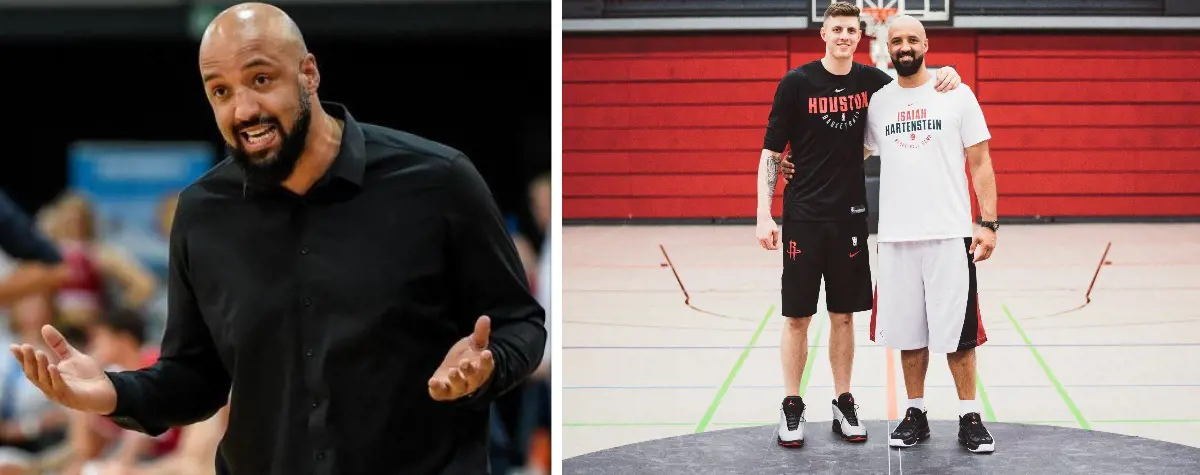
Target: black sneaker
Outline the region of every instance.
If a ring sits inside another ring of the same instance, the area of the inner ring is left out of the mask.
[[[805,405],[801,397],[796,396],[787,396],[783,402],[780,411],[780,418],[777,441],[779,445],[786,447],[799,447],[803,446],[803,426]]]
[[[867,432],[865,426],[861,425],[857,415],[857,406],[851,393],[844,393],[838,397],[838,399],[833,401],[833,410],[832,430],[846,441],[855,442],[865,442],[867,439]]]
[[[927,417],[927,412],[911,407],[906,412],[905,417],[893,431],[890,436],[889,445],[893,447],[911,447],[920,441],[930,437],[930,430]]]
[[[970,451],[976,453],[990,453],[994,451],[994,440],[989,431],[983,426],[979,413],[969,413],[959,418],[959,424],[958,441]]]

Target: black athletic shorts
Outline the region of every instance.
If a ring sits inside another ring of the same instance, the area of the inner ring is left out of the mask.
[[[839,221],[784,221],[781,230],[781,246],[783,261],[782,284],[782,314],[787,317],[807,317],[816,313],[822,278],[826,288],[826,307],[830,313],[850,313],[872,310],[873,302],[870,263],[867,247],[868,227],[865,218]]]

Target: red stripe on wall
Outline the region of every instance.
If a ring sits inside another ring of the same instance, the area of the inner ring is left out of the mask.
[[[997,173],[997,181],[1001,196],[1070,194],[1077,195],[1157,195],[1200,194],[1200,173],[1161,173],[1129,174],[1119,173],[1101,174],[1061,173]],[[597,196],[631,197],[646,196],[666,197],[685,196],[710,197],[755,197],[757,192],[756,173],[721,174],[669,175],[566,175],[563,180],[564,196]]]
[[[1163,126],[1200,125],[1200,112],[1195,105],[1083,105],[1079,104],[1063,105],[1017,105],[985,104],[983,109],[988,126],[1018,125],[1031,126],[1041,125],[1046,126]]]
[[[787,37],[770,33],[769,35],[662,36],[589,37],[568,37],[563,39],[564,58],[622,57],[647,58],[679,57],[690,58],[741,56],[745,57],[786,56]]]
[[[563,165],[563,175],[609,173],[618,174],[645,173],[756,173],[761,154],[761,149],[750,149],[738,151],[702,151],[686,152],[664,151],[638,152],[564,152]]]
[[[755,198],[749,197],[719,198],[689,198],[683,197],[665,198],[571,198],[563,197],[564,216],[579,218],[607,218],[611,217],[636,219],[643,218],[726,218],[754,216],[757,204]],[[780,212],[780,202],[776,199],[773,211],[777,216]],[[753,236],[749,234],[747,242],[753,244]]]
[[[1001,216],[1082,216],[1086,217],[1105,216],[1194,216],[1200,208],[1200,196],[1192,195],[1161,196],[1013,196],[1000,198],[997,203]]]
[[[690,150],[701,151],[724,150],[743,150],[750,147],[757,147],[761,151],[764,131],[762,127],[746,128],[666,129],[615,130],[607,129],[571,129],[563,130],[564,152],[571,150],[616,151],[653,150]]]
[[[997,186],[1002,197],[1021,195],[1085,194],[1092,195],[1130,194],[1149,195],[1176,195],[1184,193],[1200,195],[1200,172],[1180,173],[1146,173],[1130,174],[1121,172],[1107,173],[1019,173],[997,173]]]
[[[582,175],[564,176],[563,180],[564,196],[611,196],[628,197],[647,196],[666,197],[685,196],[708,197],[735,196],[754,198],[757,194],[757,173],[741,173],[737,174],[650,175]],[[777,195],[782,194],[782,185],[775,190]]]
[[[993,127],[990,147],[994,149],[1017,149],[1021,150],[1036,149],[1092,149],[1103,150],[1124,149],[1135,150],[1158,149],[1188,149],[1200,147],[1200,128],[1192,127],[1125,127],[1103,128],[1083,127],[1073,128],[1017,127]]]
[[[1200,143],[1200,37],[1179,35],[1143,34],[1119,36],[973,32],[940,29],[931,37],[930,66],[952,65],[979,97],[993,135],[991,149],[999,187],[1000,216],[1200,215]],[[825,49],[816,29],[787,34],[741,35],[655,35],[651,36],[564,38],[564,217],[584,218],[754,217],[756,174],[766,120],[777,83],[788,69],[821,58]],[[855,60],[869,64],[869,38],[862,38]],[[773,202],[778,216],[781,198]]]
[[[1090,82],[1068,81],[1051,82],[1041,81],[986,81],[979,84],[976,88],[980,103],[1007,104],[1021,103],[1034,104],[1062,104],[1067,103],[1090,104],[1120,103],[1125,104],[1148,103],[1163,103],[1171,105],[1187,103],[1200,103],[1200,81],[1110,81]]]
[[[1102,62],[1108,58],[1121,57],[1146,58],[1159,57],[1200,57],[1200,37],[1192,36],[1176,36],[1156,35],[1149,39],[1123,35],[1072,35],[989,34],[978,37],[978,56],[983,57],[997,56],[1010,57],[1015,54],[1024,57],[1052,56],[1074,58],[1088,58]]]
[[[761,123],[765,125],[771,109],[770,103],[755,105],[738,105],[734,106],[720,105],[660,106],[578,106],[563,110],[563,128],[623,127],[656,128],[709,127],[736,127],[748,124]]]
[[[563,84],[563,102],[565,111],[576,105],[636,105],[671,104],[770,104],[778,84],[777,80],[763,81],[665,83],[599,83]]]
[[[1200,79],[1200,69],[1181,67],[1180,60],[1169,58],[1104,58],[1086,57],[1064,58],[1010,58],[978,57],[978,73],[980,79],[1134,79]]]
[[[564,83],[569,78],[571,82],[601,82],[693,80],[756,80],[779,79],[787,64],[785,58],[691,58],[647,59],[637,58],[635,59],[614,59],[564,60],[563,67]]]
[[[992,153],[993,168],[997,173],[1016,172],[1162,172],[1187,171],[1200,172],[1200,150],[1188,151],[1122,150],[1006,150]]]

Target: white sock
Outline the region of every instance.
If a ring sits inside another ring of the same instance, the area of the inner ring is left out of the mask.
[[[908,406],[911,407],[916,408],[919,410],[924,411],[925,409],[923,401],[923,398],[918,398],[914,399],[908,399]]]
[[[980,413],[979,405],[977,400],[960,400],[960,417],[972,412],[976,413]]]

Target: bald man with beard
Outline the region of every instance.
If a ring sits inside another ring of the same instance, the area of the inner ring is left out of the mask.
[[[19,344],[10,348],[28,378],[53,400],[75,410],[111,417],[119,426],[153,435],[208,419],[229,402],[228,426],[215,463],[220,475],[294,475],[479,474],[488,472],[489,403],[525,380],[540,364],[546,339],[544,311],[530,292],[520,260],[488,188],[468,158],[457,150],[410,134],[356,121],[343,105],[317,99],[321,74],[296,25],[282,10],[262,3],[236,5],[218,15],[205,31],[198,55],[203,88],[231,155],[181,192],[170,236],[169,314],[159,362],[138,371],[107,372],[49,325],[41,330],[50,352]]]
[[[943,94],[935,91],[935,79],[924,63],[930,43],[919,20],[902,14],[888,28],[888,48],[899,78],[878,91],[870,102],[867,118],[864,156],[875,150],[881,157],[876,298],[870,327],[872,341],[900,351],[909,405],[904,418],[890,436],[890,446],[910,447],[931,436],[923,396],[930,351],[946,355],[960,401],[958,441],[969,451],[979,453],[994,452],[995,442],[983,424],[976,395],[976,348],[987,341],[979,307],[975,263],[988,259],[997,245],[996,182],[988,147],[990,135],[982,110],[968,84]],[[982,217],[978,225],[974,224],[964,165],[971,174]]]

